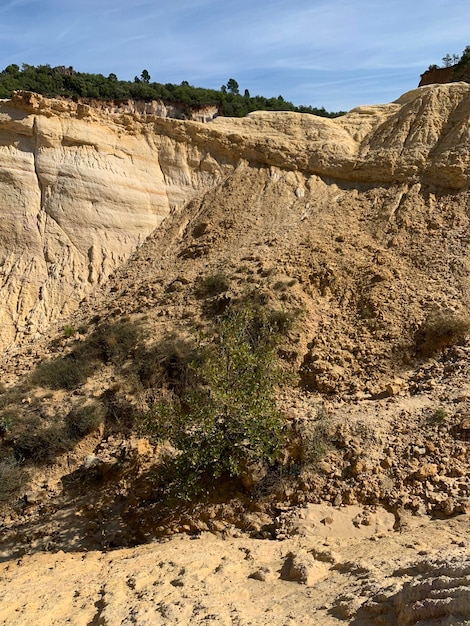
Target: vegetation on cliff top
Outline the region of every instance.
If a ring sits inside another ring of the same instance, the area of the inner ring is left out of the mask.
[[[470,45],[463,50],[461,57],[457,54],[452,54],[447,53],[442,59],[442,65],[439,66],[435,64],[429,66],[428,71],[445,68],[452,68],[452,73],[449,82],[459,81],[470,82]]]
[[[151,78],[147,70],[143,70],[140,77],[136,76],[133,82],[120,80],[113,72],[107,77],[101,74],[93,74],[74,71],[73,67],[42,65],[35,66],[23,64],[21,68],[15,64],[10,64],[0,74],[0,98],[9,98],[15,90],[33,91],[49,97],[63,97],[106,100],[161,100],[167,103],[182,105],[183,112],[207,106],[217,106],[220,114],[226,116],[242,117],[252,111],[259,110],[303,112],[325,117],[337,117],[345,112],[327,112],[324,107],[320,108],[309,106],[296,106],[281,96],[268,98],[257,95],[252,97],[247,89],[241,94],[236,80],[232,78],[218,90],[195,87],[184,81],[180,84],[150,82]]]

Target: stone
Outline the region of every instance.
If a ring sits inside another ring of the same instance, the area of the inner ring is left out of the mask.
[[[438,475],[438,466],[433,463],[426,463],[419,467],[420,468],[413,473],[413,478],[419,481],[424,481],[431,477]]]
[[[288,553],[283,567],[281,571],[281,579],[296,582],[310,586],[314,584],[319,580],[325,576],[329,568],[325,563],[319,562],[309,553],[304,550],[300,550],[296,553]]]
[[[88,470],[89,469],[96,467],[100,464],[100,458],[94,454],[90,454],[85,457],[83,464],[84,468]]]
[[[249,578],[260,581],[264,582],[274,578],[274,573],[270,567],[262,566],[250,574]]]

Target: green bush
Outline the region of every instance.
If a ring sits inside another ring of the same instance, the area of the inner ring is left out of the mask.
[[[170,401],[156,403],[143,421],[146,430],[154,435],[157,440],[169,442],[176,452],[167,463],[167,480],[165,491],[170,495],[186,498],[212,490],[216,480],[222,477],[241,477],[252,464],[262,464],[267,467],[275,462],[281,451],[284,439],[284,418],[276,406],[275,390],[277,386],[286,382],[287,378],[280,366],[276,352],[278,333],[274,332],[262,310],[248,307],[240,309],[231,306],[217,322],[214,335],[199,346],[199,358],[190,364],[193,373],[192,386],[173,396]]]
[[[0,416],[0,437],[4,437],[11,429],[14,423],[15,419],[15,413],[12,411],[4,411]]]
[[[448,419],[449,415],[447,411],[442,407],[439,407],[431,414],[429,419],[430,423],[435,424],[442,424]]]
[[[63,334],[65,338],[69,338],[74,336],[76,334],[77,330],[73,326],[69,325],[65,325],[63,328]]]

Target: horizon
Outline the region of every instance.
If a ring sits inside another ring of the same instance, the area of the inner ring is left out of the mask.
[[[460,54],[469,43],[467,25],[470,20],[470,4],[459,0],[453,3],[451,11],[442,0],[426,2],[419,0],[411,5],[403,0],[395,0],[382,7],[371,0],[339,1],[333,4],[323,1],[293,0],[288,6],[279,0],[249,4],[246,0],[222,5],[215,0],[174,0],[170,7],[148,0],[138,0],[132,7],[120,0],[83,0],[80,5],[59,3],[59,0],[11,0],[1,7],[0,70],[12,64],[71,66],[78,72],[108,75],[113,72],[121,80],[131,81],[145,69],[150,73],[151,82],[180,84],[184,80],[196,87],[219,89],[232,77],[238,82],[241,94],[247,88],[252,96],[281,97],[298,106],[307,105],[333,111],[347,111],[357,106],[391,102],[418,85],[422,73],[432,64],[440,65],[445,54]]]

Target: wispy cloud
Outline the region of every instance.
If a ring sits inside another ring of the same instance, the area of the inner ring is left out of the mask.
[[[20,7],[28,2],[28,0],[10,0],[12,1],[6,3],[3,7],[0,7],[0,14],[2,14],[12,10]]]
[[[470,4],[467,0],[454,0],[450,6],[447,0],[390,0],[386,3],[369,0],[260,0],[175,0],[165,3],[152,0],[83,0],[74,3],[61,0],[11,0],[0,7],[0,65],[26,62],[31,64],[72,65],[78,70],[107,74],[114,71],[121,79],[131,79],[145,67],[155,81],[168,82],[187,80],[194,84],[217,88],[233,76],[253,93],[283,96],[297,103],[312,104],[336,110],[350,108],[362,102],[380,102],[395,98],[418,83],[420,74],[430,63],[438,63],[446,53],[460,53],[469,42]]]

